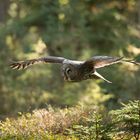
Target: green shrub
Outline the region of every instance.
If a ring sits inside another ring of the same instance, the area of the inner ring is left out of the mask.
[[[135,138],[135,140],[139,140],[140,138],[140,100],[138,101],[133,101],[133,102],[131,101],[127,104],[121,104],[124,106],[120,109],[116,110],[110,112],[110,113],[112,117],[112,121],[114,125],[114,137],[122,137],[122,139],[128,139]]]

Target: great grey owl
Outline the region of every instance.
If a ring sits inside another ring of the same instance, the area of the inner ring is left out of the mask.
[[[48,56],[46,57],[45,57],[34,59],[23,61],[13,62],[10,64],[11,68],[16,69],[24,69],[31,65],[42,62],[47,63],[60,63],[61,65],[61,72],[63,77],[65,81],[71,81],[76,82],[88,79],[100,78],[104,80],[109,83],[111,83],[110,81],[106,79],[96,71],[98,69],[107,66],[117,63],[122,62],[127,62],[132,63],[138,65],[140,65],[140,63],[137,62],[132,60],[126,60],[122,57],[118,57],[102,56],[95,56],[85,61],[76,61],[64,58],[62,57]]]

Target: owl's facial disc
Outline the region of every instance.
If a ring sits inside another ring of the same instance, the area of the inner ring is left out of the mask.
[[[62,67],[62,74],[65,81],[67,81],[72,82],[77,81],[78,77],[78,72],[77,67],[72,64],[64,64]]]

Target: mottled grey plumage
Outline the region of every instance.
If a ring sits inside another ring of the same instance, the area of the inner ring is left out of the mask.
[[[49,56],[47,57],[41,58],[28,60],[24,61],[13,62],[10,64],[11,68],[16,69],[24,69],[31,65],[35,64],[36,63],[42,62],[47,63],[59,63],[62,65],[61,68],[62,75],[64,79],[64,80],[68,81],[72,81],[76,82],[88,79],[100,78],[106,81],[107,82],[112,83],[106,79],[98,73],[97,73],[96,69],[98,69],[107,66],[117,63],[122,62],[127,62],[132,63],[138,65],[140,65],[140,63],[136,62],[137,61],[128,60],[124,60],[123,57],[119,57],[101,56],[95,56],[85,61],[76,61],[68,59],[66,59],[62,57]]]

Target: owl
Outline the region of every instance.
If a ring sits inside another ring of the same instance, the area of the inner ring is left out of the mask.
[[[34,64],[41,63],[59,63],[61,66],[61,73],[64,80],[70,82],[79,82],[83,80],[98,78],[100,78],[109,83],[111,83],[111,81],[110,81],[105,78],[100,74],[97,71],[97,69],[99,69],[103,67],[111,65],[116,63],[123,62],[134,63],[132,64],[140,65],[140,63],[132,60],[126,60],[122,57],[101,56],[94,56],[91,58],[87,60],[83,61],[78,61],[67,59],[63,57],[50,56],[46,56],[48,57],[45,57],[34,59],[22,61],[12,62],[10,65],[11,68],[14,69],[24,69]]]

